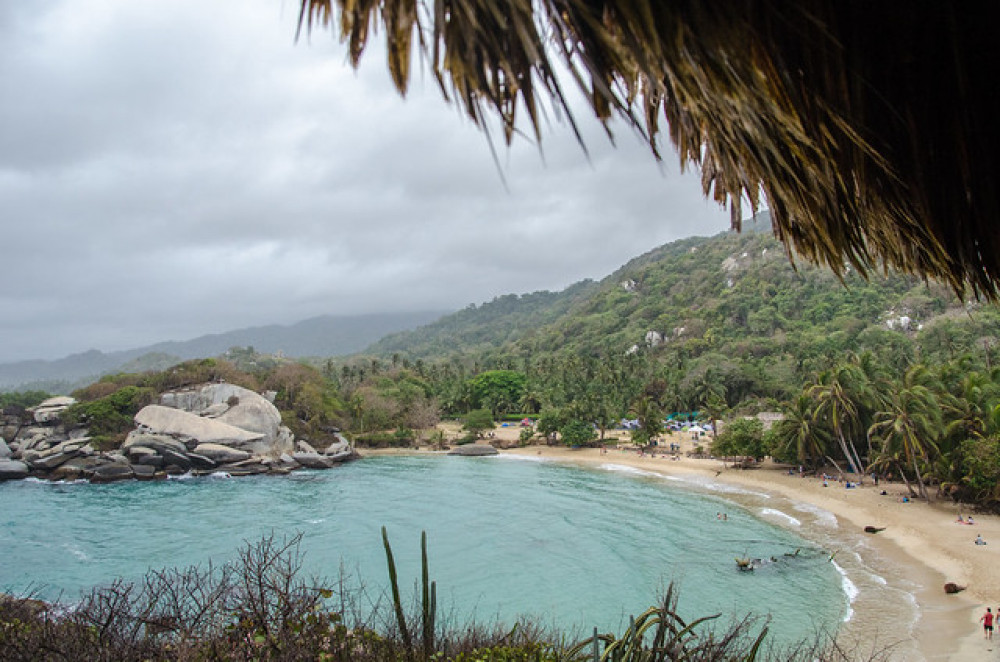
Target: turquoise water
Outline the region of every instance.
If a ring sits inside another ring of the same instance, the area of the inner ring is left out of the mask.
[[[379,528],[387,526],[404,588],[412,587],[419,574],[419,531],[427,530],[431,570],[442,609],[490,623],[495,617],[509,623],[524,613],[567,629],[614,628],[655,602],[663,587],[674,580],[681,589],[680,612],[690,617],[723,611],[725,618],[770,612],[775,638],[788,641],[813,633],[817,627],[837,628],[848,608],[841,577],[825,550],[731,502],[677,487],[665,480],[509,458],[386,457],[366,459],[325,472],[302,472],[282,477],[229,478],[217,477],[97,486],[20,481],[0,484],[0,591],[21,592],[31,588],[48,598],[74,599],[80,591],[120,576],[136,579],[148,569],[229,560],[241,545],[273,531],[281,535],[302,532],[307,571],[335,578],[342,568],[377,595],[387,580]],[[736,571],[736,557],[778,558],[750,574]],[[727,512],[727,522],[715,518],[719,511]],[[784,557],[800,548],[798,557]]]

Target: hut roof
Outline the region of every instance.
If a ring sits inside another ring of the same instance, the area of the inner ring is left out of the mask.
[[[300,29],[336,25],[355,65],[380,24],[386,36],[390,74],[400,92],[405,93],[415,50],[421,50],[445,94],[482,127],[487,116],[499,116],[510,142],[519,112],[525,113],[537,139],[545,98],[561,108],[577,130],[555,70],[557,61],[587,93],[593,113],[603,123],[618,115],[642,133],[659,158],[658,137],[668,135],[683,166],[700,167],[704,193],[730,207],[733,228],[740,229],[742,197],[756,210],[763,196],[772,212],[774,232],[791,251],[840,273],[850,264],[863,273],[893,267],[948,282],[957,292],[997,298],[1000,288],[1000,235],[992,228],[1000,217],[998,165],[999,131],[989,103],[1000,71],[1000,41],[996,40],[985,3],[737,0],[723,3],[685,0],[301,0]]]

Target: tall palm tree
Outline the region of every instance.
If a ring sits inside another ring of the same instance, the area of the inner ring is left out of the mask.
[[[888,409],[876,415],[871,431],[883,440],[885,450],[892,454],[898,454],[911,465],[917,481],[921,498],[931,500],[922,477],[921,463],[931,462],[937,454],[936,442],[942,431],[942,420],[939,403],[931,388],[922,383],[927,368],[917,365],[908,370],[897,390],[890,397]]]
[[[814,402],[813,415],[814,422],[824,419],[829,425],[840,446],[842,453],[855,474],[863,475],[863,466],[851,437],[859,421],[859,408],[863,390],[862,375],[854,364],[844,363],[820,373],[815,383],[806,390]]]

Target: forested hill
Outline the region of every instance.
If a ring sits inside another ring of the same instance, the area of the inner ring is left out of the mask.
[[[599,290],[598,284],[591,280],[585,280],[574,284],[561,292],[540,291],[524,295],[508,294],[478,306],[474,304],[420,328],[387,335],[366,350],[366,354],[381,356],[400,354],[415,358],[427,358],[448,356],[457,352],[467,355],[490,351],[520,339],[526,331],[546,326],[570,314],[575,306],[588,300]]]
[[[921,353],[925,361],[935,354],[949,355],[978,346],[981,351],[997,333],[997,314],[992,306],[971,317],[966,308],[980,308],[979,304],[962,305],[947,287],[896,274],[872,274],[867,281],[848,269],[843,282],[826,269],[790,261],[781,244],[770,233],[766,212],[749,231],[675,241],[636,258],[597,284],[586,280],[562,292],[501,297],[479,307],[473,306],[414,331],[393,334],[368,349],[365,354],[430,359],[460,356],[484,361],[485,366],[554,354],[608,356],[639,352],[680,355],[690,370],[709,363],[722,368],[738,361],[745,371],[748,362],[770,381],[798,384],[806,372],[820,368],[840,352],[871,350],[885,361],[901,366]]]

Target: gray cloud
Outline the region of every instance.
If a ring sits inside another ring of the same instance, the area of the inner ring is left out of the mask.
[[[357,73],[345,64],[345,49],[325,31],[294,43],[297,3],[286,0],[173,0],[168,3],[136,3],[125,0],[43,0],[0,5],[0,310],[0,361],[52,357],[93,348],[111,350],[257,324],[292,322],[312,315],[462,307],[506,293],[558,289],[583,278],[602,278],[630,258],[668,241],[693,234],[713,234],[727,227],[727,213],[702,199],[697,174],[679,175],[671,153],[660,166],[628,129],[617,128],[617,147],[609,144],[598,124],[581,114],[590,157],[585,157],[566,123],[546,124],[542,150],[525,140],[498,149],[499,171],[484,135],[442,98],[433,80],[418,71],[405,101],[394,92],[380,53],[371,52]]]

